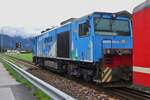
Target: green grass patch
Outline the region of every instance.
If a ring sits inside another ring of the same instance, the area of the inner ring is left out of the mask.
[[[32,53],[22,53],[24,54],[21,53],[19,54],[9,54],[9,55],[14,57],[25,61],[32,62]]]
[[[16,62],[17,60],[15,58],[8,56],[5,54],[0,54],[0,56],[15,64]],[[21,68],[23,67],[18,64],[16,64],[16,65]]]
[[[17,60],[16,59],[6,55],[7,54],[1,54],[0,56],[4,58],[13,63],[15,63]]]
[[[28,89],[33,90],[31,89],[36,87],[33,87],[33,86],[29,81],[25,79],[20,75],[13,69],[11,68],[9,64],[1,60],[1,62],[9,73],[15,80],[16,78],[16,81],[22,84],[28,88]],[[51,98],[39,89],[36,88],[33,93],[33,94],[37,99],[38,100],[51,100]]]
[[[38,100],[50,100],[52,99],[41,91],[42,90],[36,89],[35,94],[34,92],[34,96],[36,96]],[[44,95],[43,96],[43,94],[44,94]]]

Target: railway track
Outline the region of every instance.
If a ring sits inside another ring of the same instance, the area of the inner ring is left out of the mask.
[[[108,93],[113,93],[113,94],[118,96],[121,100],[150,100],[150,94],[142,91],[137,90],[130,88],[125,87],[121,87],[119,88],[109,88],[109,91],[107,88],[106,91],[110,92]]]
[[[146,100],[150,100],[150,94],[145,92],[133,89],[129,88],[122,88],[124,89],[120,89],[126,92],[127,94],[128,92],[128,95],[132,94],[134,95],[130,95],[132,96],[135,95],[133,96],[138,99],[135,100],[142,100],[142,99]]]
[[[32,66],[35,64],[33,64],[19,60],[9,56],[10,57],[6,57],[8,58],[14,60],[12,59],[16,60],[17,65],[19,64],[24,66],[28,66],[32,67],[27,70],[27,71],[33,75],[46,82],[60,90],[75,98],[77,98],[79,100],[119,100],[116,97],[108,95],[106,93],[105,94],[103,90],[101,91],[94,86],[83,81],[78,80],[80,79],[75,78],[71,79],[68,77],[67,78],[62,75],[54,73],[55,72],[48,71],[44,69],[38,67]]]
[[[70,80],[69,78],[70,83],[72,84],[71,80],[76,81],[72,83],[74,84],[72,85],[81,84],[81,86],[75,89],[72,90],[77,91],[69,94],[73,95],[75,94],[72,93],[76,93],[78,94],[74,96],[79,99],[88,100],[98,100],[96,99],[103,100],[101,99],[106,100],[110,100],[107,98],[114,98],[111,100],[150,100],[150,94],[145,92],[140,91],[129,88],[124,87],[116,88],[104,88],[95,84],[96,83],[88,83],[81,81],[78,79],[72,79]],[[51,76],[46,74],[52,74],[56,77],[53,78],[55,78],[59,76],[64,77],[61,75],[57,75],[54,73],[52,73],[48,71],[41,69],[40,68],[36,69],[38,67],[35,67],[33,63],[24,61],[16,58],[14,57],[9,56],[10,58],[15,59],[22,64],[27,66],[31,66],[31,70],[30,68],[29,72],[37,76],[38,77],[39,77],[45,81],[49,82],[48,83],[52,84],[57,87],[62,88],[57,85],[49,81],[51,80],[48,79],[44,77],[49,76],[47,77]],[[85,92],[82,94],[94,95],[91,97],[89,96],[85,97],[86,95],[83,96],[79,95],[83,93],[81,92]],[[75,88],[74,86],[70,86],[70,88]],[[105,95],[107,94],[111,96],[109,96]],[[93,98],[95,96],[98,98]],[[68,90],[67,88],[67,92],[69,93]],[[41,74],[37,74],[39,73],[41,72]],[[76,89],[81,88],[78,90]],[[67,84],[69,83],[64,83]],[[66,88],[62,89],[63,90]],[[66,87],[65,85],[64,87]],[[92,92],[94,93],[91,93]]]

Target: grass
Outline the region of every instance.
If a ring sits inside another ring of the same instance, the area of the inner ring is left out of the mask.
[[[13,63],[17,62],[16,61],[16,59],[10,57],[5,55],[6,54],[0,54],[0,56],[4,58]]]
[[[34,96],[36,96],[38,100],[50,100],[52,99],[45,94],[43,96],[43,92],[41,90],[37,89],[36,90],[34,93]]]
[[[28,89],[33,90],[31,89],[36,87],[33,87],[33,86],[29,81],[25,79],[21,76],[13,69],[10,67],[10,65],[1,60],[1,61],[6,69],[13,78],[17,80],[16,81],[22,84],[28,88]],[[50,100],[52,99],[39,89],[36,88],[33,92],[33,94],[37,99],[38,100]]]
[[[32,62],[32,53],[27,53],[23,54],[19,53],[21,54],[10,54],[10,56],[12,56],[25,61]]]

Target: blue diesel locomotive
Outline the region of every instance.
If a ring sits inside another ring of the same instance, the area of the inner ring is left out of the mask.
[[[126,11],[120,11],[122,12],[113,13],[99,12],[95,12],[89,15],[79,18],[68,20],[61,23],[60,27],[58,27],[42,32],[42,34],[34,38],[33,45],[33,62],[37,65],[50,69],[54,69],[60,72],[65,73],[72,76],[81,77],[87,81],[95,81],[99,83],[120,83],[127,82],[131,81],[132,69],[132,38],[131,15]]]

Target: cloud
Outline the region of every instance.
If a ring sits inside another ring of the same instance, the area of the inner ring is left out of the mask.
[[[21,28],[19,28],[7,26],[3,26],[5,27],[1,27],[0,30],[0,34],[4,34],[8,35],[12,37],[17,36],[22,36],[20,37],[26,38],[33,37],[40,34],[41,29],[37,29],[31,28],[32,29],[26,28],[19,27]]]
[[[7,34],[11,36],[18,35],[23,37],[27,37],[34,36],[38,34],[39,34],[39,30],[42,30],[48,27],[55,26],[56,26],[62,21],[63,21],[72,17],[77,18],[79,18],[95,11],[104,12],[117,12],[121,10],[127,10],[132,13],[133,8],[139,4],[145,1],[146,0],[0,0],[0,27],[2,27],[0,31],[4,31],[3,33]]]

